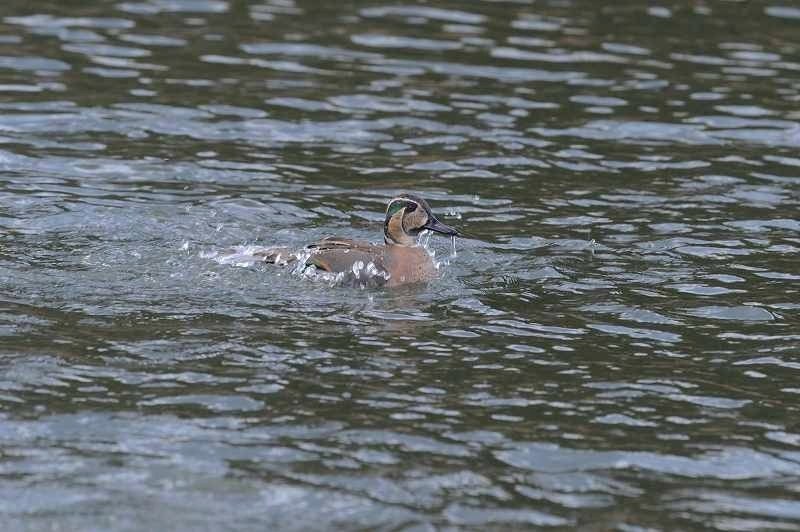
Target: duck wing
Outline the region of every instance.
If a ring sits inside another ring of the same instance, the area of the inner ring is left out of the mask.
[[[371,263],[380,271],[384,271],[384,246],[376,245],[368,242],[336,237],[328,237],[307,246],[312,253],[306,263],[331,273],[347,272],[352,271],[354,265],[358,262],[362,262],[362,268]]]
[[[370,250],[381,247],[369,242],[337,237],[326,237],[307,246],[307,249],[318,250],[323,251],[333,249],[353,249]]]

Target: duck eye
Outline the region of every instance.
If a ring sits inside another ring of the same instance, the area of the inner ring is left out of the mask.
[[[414,212],[416,209],[418,204],[409,202],[406,206],[406,213]]]

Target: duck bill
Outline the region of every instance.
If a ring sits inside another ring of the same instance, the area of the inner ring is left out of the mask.
[[[429,222],[423,228],[440,234],[450,236],[460,236],[460,233],[455,229],[447,225],[442,223],[435,218],[431,217]]]

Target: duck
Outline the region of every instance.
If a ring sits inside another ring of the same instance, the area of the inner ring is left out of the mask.
[[[303,251],[294,253],[286,248],[268,248],[260,254],[259,259],[271,264],[295,266],[295,271],[306,273],[325,272],[346,278],[352,284],[362,286],[381,286],[392,287],[428,281],[437,277],[438,271],[432,257],[425,248],[418,243],[418,237],[424,230],[451,237],[462,236],[459,231],[441,222],[433,213],[427,202],[417,195],[405,193],[391,199],[387,205],[383,227],[383,245],[340,237],[325,237],[306,246]]]

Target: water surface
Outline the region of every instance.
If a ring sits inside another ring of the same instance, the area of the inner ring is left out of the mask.
[[[510,529],[514,528],[792,530],[800,526],[799,320],[800,180],[800,9],[776,2],[436,2],[422,3],[184,0],[41,2],[5,1],[0,24],[0,515],[5,530]],[[235,246],[302,245],[328,234],[379,241],[386,200],[406,190],[426,197],[444,222],[469,232],[451,259],[449,239],[432,239],[443,277],[426,285],[387,290],[332,287],[259,264],[238,266],[213,259]]]

